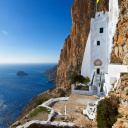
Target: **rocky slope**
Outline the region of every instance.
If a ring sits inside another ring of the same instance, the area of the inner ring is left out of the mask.
[[[49,78],[48,84],[49,83],[56,83],[57,69],[57,65],[52,68],[44,72],[43,75],[50,77]]]
[[[113,90],[115,91],[110,92],[110,95],[115,95],[113,96],[119,97],[120,102],[118,110],[120,116],[118,116],[118,118],[116,122],[113,126],[112,128],[127,128],[128,124],[128,73],[122,73],[121,77],[118,82],[117,87]]]
[[[115,36],[113,41],[114,45],[111,58],[111,62],[114,63],[119,63],[119,62],[123,64],[128,64],[128,0],[122,0],[122,2],[120,2],[121,4],[119,7],[120,11],[118,25],[117,23],[117,28]]]

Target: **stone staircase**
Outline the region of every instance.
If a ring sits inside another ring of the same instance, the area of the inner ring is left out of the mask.
[[[95,75],[94,78],[92,89],[92,95],[97,95],[97,88],[99,85],[100,79],[100,75]]]

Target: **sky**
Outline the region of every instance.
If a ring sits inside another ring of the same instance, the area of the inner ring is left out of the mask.
[[[67,37],[70,33],[72,21],[71,16],[71,8],[74,1],[75,0],[0,0],[0,63],[57,63],[58,61],[60,56],[60,52],[63,47],[64,42]]]

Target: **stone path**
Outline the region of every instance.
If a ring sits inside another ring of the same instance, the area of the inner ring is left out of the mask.
[[[85,109],[86,109],[88,102],[93,102],[97,100],[99,98],[96,96],[90,96],[75,94],[71,94],[71,96],[70,96],[68,101],[66,105],[66,113],[68,114],[74,112],[81,112]]]
[[[59,101],[55,103],[52,108],[54,109],[54,111],[58,112],[63,115],[65,114],[65,104],[68,102],[66,101]]]

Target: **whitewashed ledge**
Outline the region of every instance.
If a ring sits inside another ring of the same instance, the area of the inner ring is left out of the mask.
[[[41,125],[46,124],[47,124],[55,126],[62,126],[66,127],[67,126],[71,126],[69,127],[75,126],[74,123],[58,122],[54,122],[44,121],[33,120],[21,126],[16,127],[19,128],[26,128],[32,124],[36,123],[37,124],[43,124]]]
[[[58,98],[50,99],[37,107],[42,107],[40,106],[45,107],[51,110],[50,114],[48,116],[48,120],[46,121],[50,121],[54,113],[54,109],[48,106],[51,104],[51,103],[59,101],[68,101],[69,97],[60,97],[62,98]],[[63,114],[59,113],[57,113],[61,115]]]
[[[34,120],[30,121],[23,125],[16,127],[17,128],[26,128],[30,125],[34,123],[39,124],[48,124],[58,126],[74,126],[74,123],[59,122],[50,122],[51,119],[54,114],[54,109],[48,106],[51,104],[51,103],[61,101],[68,101],[69,97],[61,97],[59,98],[49,99],[49,100],[45,102],[40,105],[36,106],[39,108],[40,107],[45,107],[51,110],[50,114],[48,116],[48,120],[46,121],[42,121]],[[27,117],[30,113],[25,116]],[[57,113],[61,115],[63,114],[59,113]]]

